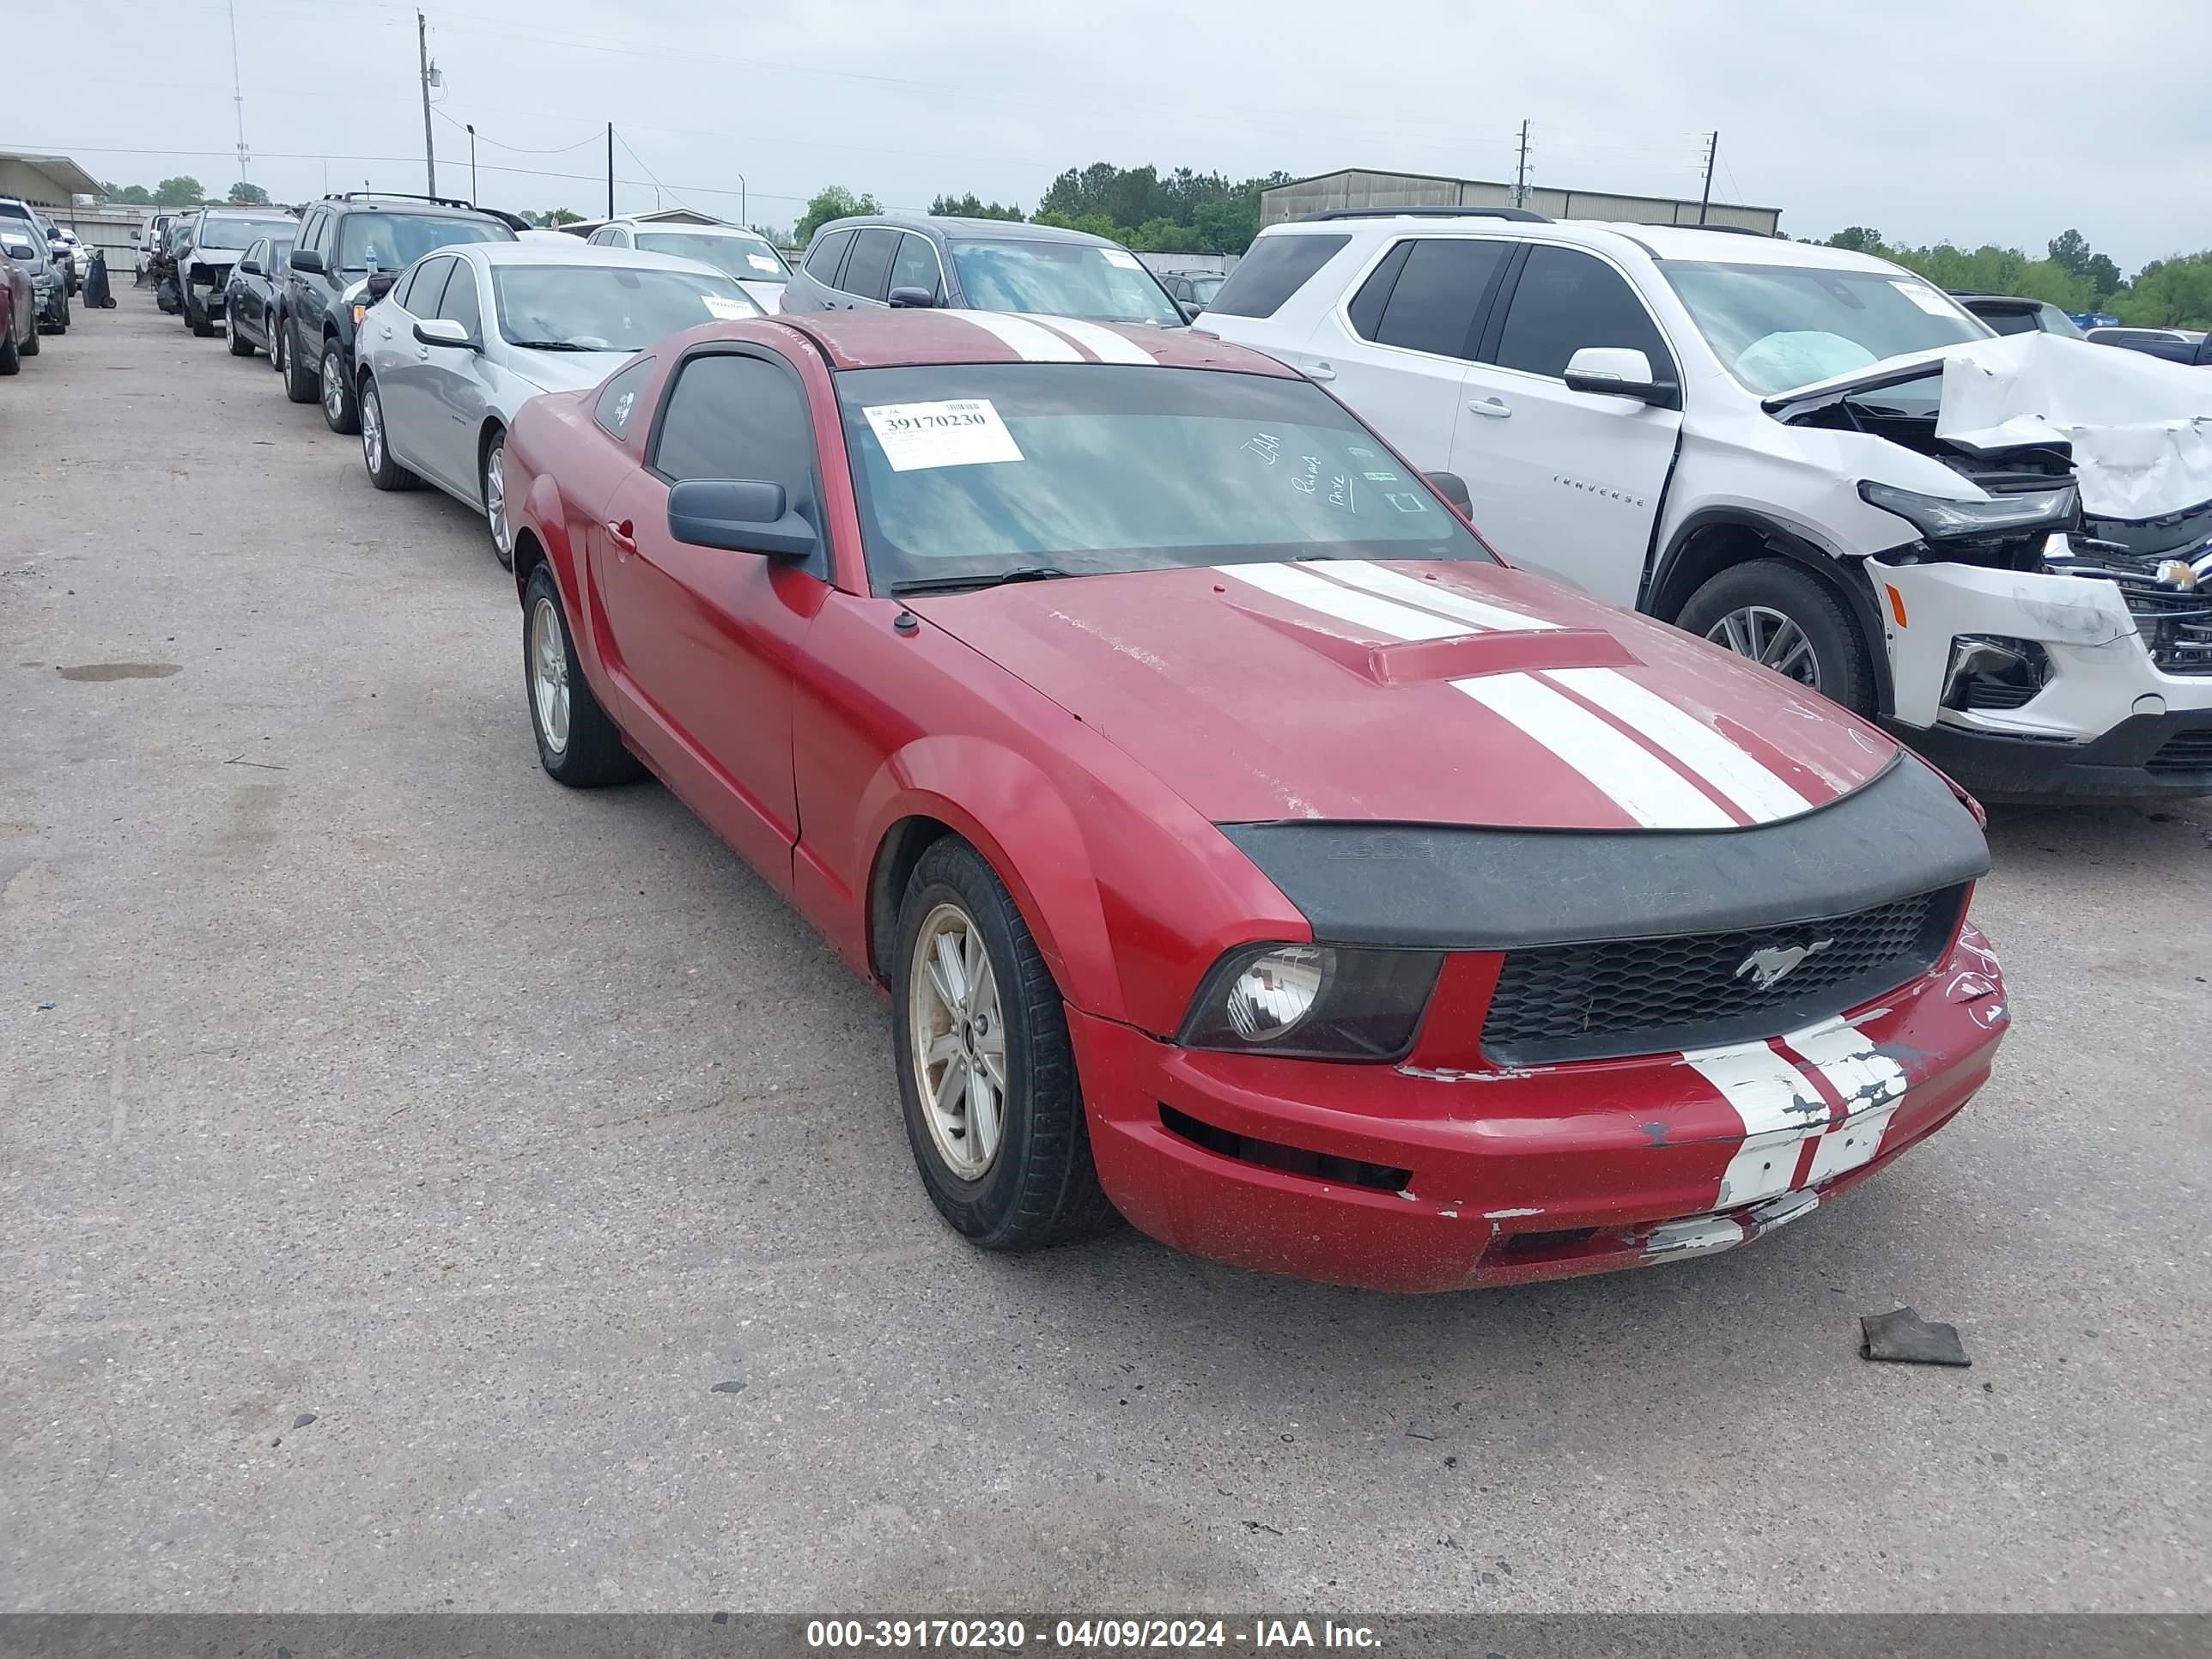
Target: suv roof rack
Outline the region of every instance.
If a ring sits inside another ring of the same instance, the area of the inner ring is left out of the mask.
[[[1306,215],[1293,222],[1309,222],[1367,218],[1411,217],[1488,217],[1522,222],[1554,223],[1550,217],[1530,210],[1511,207],[1458,206],[1409,206],[1346,208],[1325,210]]]
[[[444,198],[418,193],[378,190],[362,190],[325,193],[321,200],[360,201],[384,199],[413,201],[477,211],[475,204],[464,199]]]
[[[1717,223],[1669,225],[1657,228],[1695,229],[1745,235],[1771,240],[1774,234],[1744,226]]]

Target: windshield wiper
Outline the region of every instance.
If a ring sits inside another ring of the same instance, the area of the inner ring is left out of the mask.
[[[917,579],[892,584],[888,592],[893,595],[955,591],[963,589],[991,587],[1017,582],[1065,578],[1069,574],[1054,567],[1024,567],[996,574]]]
[[[581,352],[596,349],[566,341],[540,340],[520,340],[509,343],[519,349]]]

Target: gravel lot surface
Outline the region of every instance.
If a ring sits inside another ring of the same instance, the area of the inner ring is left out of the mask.
[[[2008,962],[2018,1021],[1991,1088],[1948,1132],[1828,1211],[1743,1251],[1622,1277],[1418,1301],[1255,1278],[1182,1258],[1133,1235],[1025,1260],[980,1255],[940,1224],[911,1171],[890,1074],[886,1005],[658,787],[576,795],[541,775],[521,696],[519,608],[473,515],[441,495],[374,494],[352,441],[126,286],[0,390],[0,1607],[19,1609],[2198,1609],[2212,1604],[2211,1251],[2211,807],[2003,814],[1977,915]],[[1960,1327],[1972,1370],[1876,1366],[1857,1357],[1857,1316],[1905,1304]]]

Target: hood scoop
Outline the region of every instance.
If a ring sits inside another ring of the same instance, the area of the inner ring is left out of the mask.
[[[1474,633],[1441,639],[1372,644],[1238,604],[1233,605],[1253,620],[1377,686],[1387,687],[1443,682],[1510,672],[1555,669],[1639,666],[1640,661],[1615,635],[1596,629],[1563,628]]]

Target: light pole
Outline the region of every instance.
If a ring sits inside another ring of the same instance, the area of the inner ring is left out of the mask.
[[[476,135],[472,124],[467,124],[466,130],[469,137],[471,178],[471,200],[473,204],[480,199],[477,176],[476,149]]]

